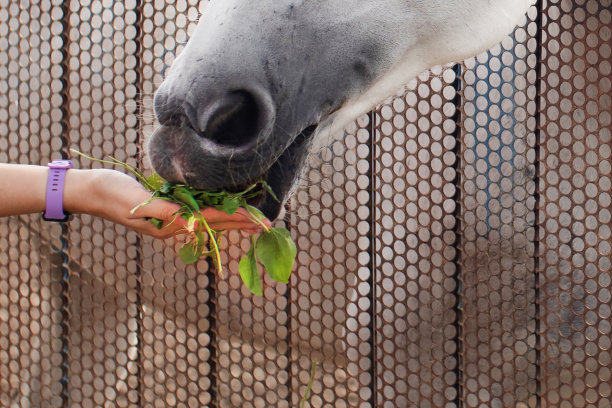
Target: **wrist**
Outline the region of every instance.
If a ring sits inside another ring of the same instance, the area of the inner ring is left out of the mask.
[[[90,212],[89,208],[93,199],[91,196],[91,188],[93,181],[93,175],[92,170],[74,169],[69,169],[66,174],[63,199],[64,211],[73,214],[80,214]]]

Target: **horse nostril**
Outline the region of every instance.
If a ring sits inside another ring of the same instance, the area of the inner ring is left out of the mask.
[[[252,90],[238,89],[220,93],[203,90],[188,92],[179,92],[177,86],[166,85],[165,81],[156,93],[154,103],[156,115],[161,125],[176,128],[190,129],[208,142],[208,148],[221,147],[225,146],[233,150],[242,148],[249,149],[255,140],[264,134],[274,123],[275,110],[268,93],[261,90]],[[205,97],[212,94],[217,96],[210,98]]]
[[[215,101],[201,112],[198,116],[198,122],[197,131],[203,137],[221,145],[236,147],[245,146],[252,140],[257,137],[262,126],[261,121],[261,112],[255,97],[249,92],[242,90],[238,90],[227,93]]]
[[[160,124],[165,126],[176,127],[191,126],[191,117],[197,117],[188,106],[182,100],[169,93],[168,87],[163,84],[154,95],[154,109],[156,117]]]

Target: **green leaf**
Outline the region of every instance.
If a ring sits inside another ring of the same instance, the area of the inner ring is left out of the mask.
[[[268,183],[262,180],[261,182],[262,188],[266,190],[273,198],[275,201],[280,202],[276,195],[271,188]]]
[[[194,198],[191,192],[185,187],[176,187],[172,193],[172,196],[180,202],[188,206],[191,210],[195,212],[199,212],[200,208],[197,202]]]
[[[155,218],[151,218],[150,221],[157,229],[162,229],[163,225],[163,220],[162,220]]]
[[[202,249],[200,245],[196,241],[192,241],[187,243],[182,246],[178,253],[181,260],[187,265],[191,264],[196,263],[199,258],[202,254]]]
[[[253,206],[246,204],[244,208],[246,209],[249,214],[259,220],[262,220],[266,218],[264,214],[257,208]]]
[[[164,185],[167,181],[161,177],[161,176],[154,172],[146,179],[148,184],[155,190],[160,190]]]
[[[295,244],[291,239],[289,231],[285,229],[276,228],[272,228],[260,234],[256,244],[256,250],[257,256],[272,279],[277,282],[288,283],[289,278],[292,270],[297,251]]]
[[[227,196],[223,198],[222,206],[219,209],[225,212],[226,214],[231,215],[235,213],[240,206],[240,201],[238,198],[234,197]]]
[[[263,294],[261,282],[261,279],[258,272],[257,263],[253,245],[245,256],[240,260],[239,265],[239,272],[242,279],[245,285],[254,295],[258,296],[262,296]]]
[[[160,193],[164,194],[168,194],[172,188],[173,186],[173,184],[167,181],[159,188]]]

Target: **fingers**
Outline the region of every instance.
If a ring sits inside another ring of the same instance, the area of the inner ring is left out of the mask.
[[[127,226],[139,232],[161,239],[165,239],[182,235],[187,234],[187,229],[182,226],[168,222],[164,222],[164,226],[160,229],[156,228],[148,219],[131,219]],[[250,234],[259,233],[262,230],[253,224],[236,223],[228,222],[224,222],[222,223],[215,223],[209,225],[211,229],[215,231],[234,230],[238,230]]]
[[[133,224],[132,228],[146,234],[164,238],[171,237],[179,233],[185,233],[185,228],[188,222],[177,213],[181,208],[179,204],[174,203],[159,199],[155,199],[149,203],[140,207],[132,214],[130,214],[130,220]],[[271,224],[269,220],[265,219],[260,222],[253,221],[254,219],[247,211],[241,208],[231,215],[209,206],[201,211],[202,215],[211,229],[216,231],[227,230],[240,230],[252,234],[261,231],[263,228],[262,224],[269,228]],[[147,219],[154,218],[163,220],[163,227],[159,230]]]
[[[149,219],[143,218],[138,219],[131,219],[125,223],[126,226],[138,232],[161,239],[166,239],[187,233],[186,229],[181,226],[172,224],[165,222],[163,227],[159,230]]]
[[[212,230],[219,231],[234,230],[238,230],[243,231],[249,233],[256,233],[262,230],[262,228],[255,225],[256,224],[250,223],[251,224],[237,223],[226,222],[222,223],[208,224]]]
[[[256,229],[258,230],[264,228],[257,222],[253,221],[253,217],[243,208],[239,208],[234,214],[230,215],[211,207],[202,210],[202,214],[206,220],[211,226],[218,223],[222,225],[224,229]],[[271,224],[269,220],[265,219],[260,221],[269,228]],[[227,227],[223,226],[227,223]]]

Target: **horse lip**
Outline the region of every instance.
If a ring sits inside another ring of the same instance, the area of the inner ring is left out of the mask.
[[[211,149],[197,147],[207,143],[190,128],[165,125],[158,128],[149,140],[149,156],[154,169],[163,177],[170,181],[181,182],[198,189],[209,190],[225,189],[231,192],[241,192],[259,180],[266,180],[281,202],[276,201],[267,191],[247,203],[259,209],[270,219],[277,217],[281,207],[291,187],[278,179],[279,174],[274,173],[286,166],[293,167],[301,160],[301,154],[296,154],[296,146],[299,151],[302,144],[311,139],[317,125],[308,126],[297,132],[291,143],[278,157],[276,161],[265,168],[261,168],[255,177],[244,178],[234,184],[227,178],[228,162],[233,162],[232,171],[238,171],[241,165],[246,165],[256,157],[256,147],[251,147],[241,155],[236,148],[221,147],[217,151],[218,145]],[[189,161],[190,157],[197,157],[204,162],[203,166],[192,166]],[[237,174],[246,175],[244,170]],[[219,153],[222,149],[226,154]],[[278,161],[281,167],[276,167]],[[195,144],[197,148],[191,148]]]
[[[228,171],[239,178],[238,183],[243,184],[246,180],[238,176],[245,173],[239,169],[254,161],[257,153],[263,147],[256,141],[252,142],[238,148],[218,145],[202,138],[190,127],[164,125],[157,128],[147,142],[147,148],[152,166],[160,175],[170,181],[177,182],[184,182],[197,188],[208,189],[221,188],[228,183],[221,180],[227,179]]]

